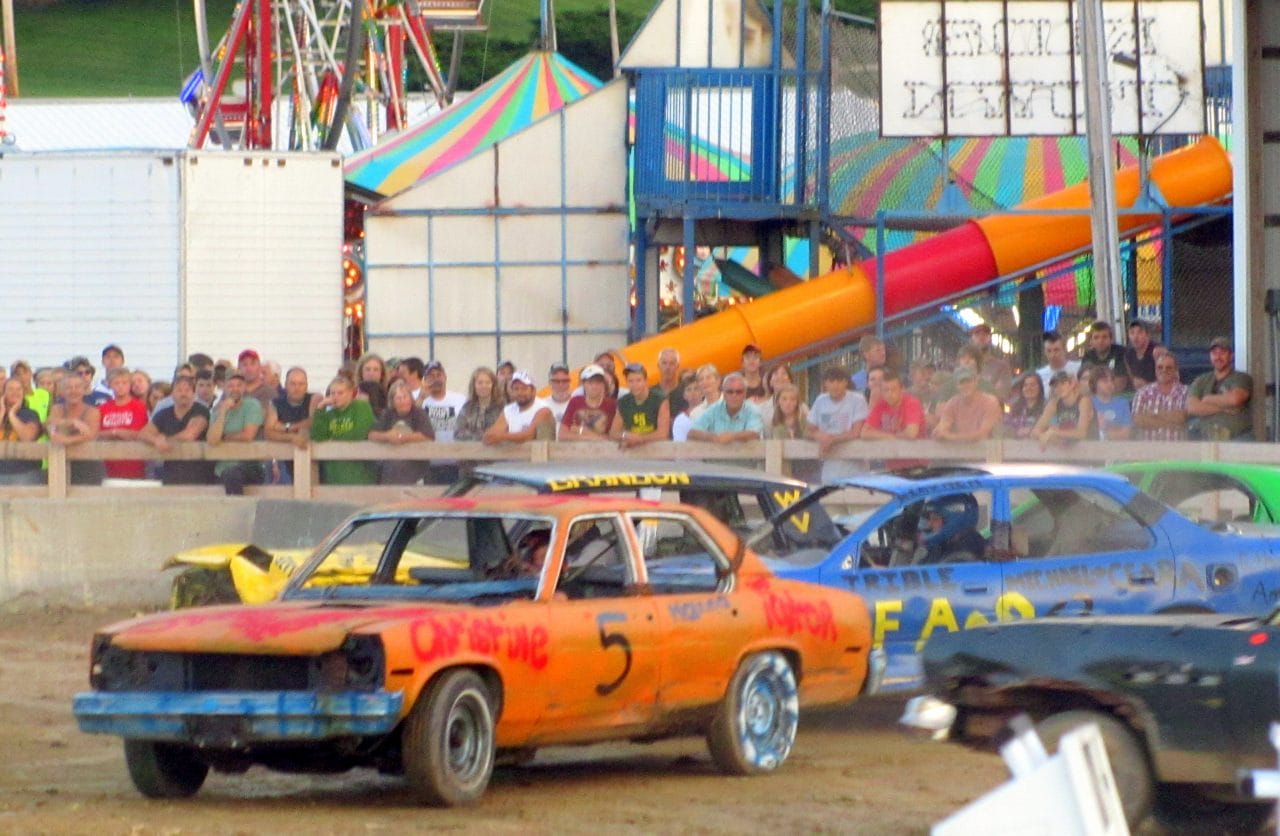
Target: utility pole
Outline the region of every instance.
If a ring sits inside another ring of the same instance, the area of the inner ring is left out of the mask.
[[[0,9],[3,13],[4,22],[3,45],[4,59],[3,63],[7,93],[15,97],[19,97],[18,61],[14,17],[14,5],[13,0],[0,0]]]
[[[1124,310],[1119,259],[1114,150],[1111,129],[1108,71],[1110,57],[1107,53],[1102,0],[1077,0],[1080,23],[1082,71],[1088,148],[1093,261],[1097,318],[1110,324],[1116,334],[1124,334]]]
[[[611,55],[613,70],[613,75],[616,79],[620,72],[618,67],[620,56],[618,25],[616,0],[609,0],[608,8],[609,20]]]

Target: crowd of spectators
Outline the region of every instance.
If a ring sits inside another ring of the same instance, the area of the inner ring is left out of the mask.
[[[855,439],[906,441],[928,438],[965,444],[997,437],[1035,440],[1048,449],[1087,439],[1120,440],[1251,439],[1252,377],[1235,368],[1232,340],[1216,337],[1207,349],[1211,369],[1184,385],[1174,356],[1153,339],[1148,323],[1133,321],[1121,346],[1105,321],[1092,324],[1081,356],[1071,357],[1061,333],[1043,334],[1044,367],[1016,372],[996,349],[987,323],[975,325],[951,363],[915,361],[905,379],[885,341],[867,336],[860,342],[861,369],[829,364],[821,373],[821,391],[807,403],[788,366],[768,363],[757,345],[743,347],[739,369],[720,369],[710,364],[685,370],[674,347],[661,351],[655,369],[628,363],[618,375],[613,354],[604,351],[579,370],[577,390],[568,364],[552,363],[547,376],[548,395],[539,396],[539,379],[512,362],[472,370],[465,392],[451,390],[443,363],[410,357],[388,363],[373,353],[340,370],[322,392],[314,391],[304,368],[282,369],[246,348],[234,364],[193,353],[167,383],[126,367],[124,350],[114,344],[102,349],[100,373],[85,356],[37,371],[21,359],[0,372],[3,383],[0,439],[70,446],[101,440],[139,440],[168,453],[176,442],[203,441],[211,445],[265,439],[304,447],[314,441],[365,441],[396,445],[458,440],[497,445],[536,440],[615,442],[626,449],[666,440],[729,444],[760,439],[809,439],[817,443],[823,481],[845,475],[860,464],[827,457],[834,446]],[[105,479],[157,478],[166,484],[221,484],[228,494],[241,494],[247,485],[291,483],[292,461],[218,459],[72,460],[72,484],[99,484]],[[322,461],[321,480],[329,484],[405,484],[452,481],[466,462],[391,456],[382,461]],[[36,459],[0,460],[0,484],[41,484],[46,464]]]

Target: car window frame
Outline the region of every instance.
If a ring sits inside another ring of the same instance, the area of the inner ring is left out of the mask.
[[[635,563],[643,573],[640,583],[646,594],[652,597],[663,597],[669,595],[700,594],[729,594],[737,588],[737,568],[734,558],[724,552],[720,545],[695,516],[683,512],[665,509],[629,510],[623,514],[627,521],[627,536],[634,540]],[[676,520],[694,531],[695,535],[705,548],[713,564],[717,581],[714,590],[691,590],[687,592],[670,592],[660,593],[655,591],[649,575],[649,566],[640,541],[638,523],[644,520],[636,518],[651,519],[655,518]],[[743,542],[742,536],[738,536],[739,543]]]

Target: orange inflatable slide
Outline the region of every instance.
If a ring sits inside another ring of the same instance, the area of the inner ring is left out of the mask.
[[[1087,245],[1092,238],[1089,214],[1027,214],[1036,210],[1084,209],[1090,205],[1088,182],[1016,206],[1014,212],[974,219],[942,234],[886,254],[884,261],[884,314],[890,315],[950,296],[1003,275],[1010,275]],[[723,373],[740,367],[742,346],[756,344],[767,358],[788,354],[875,322],[875,262],[873,258],[634,343],[616,352],[620,361],[641,363],[656,376],[658,352],[667,347],[678,349],[684,369],[713,362]],[[1219,201],[1232,192],[1232,170],[1228,154],[1214,138],[1208,138],[1154,159],[1149,174],[1170,206],[1191,207]],[[1134,165],[1115,174],[1118,207],[1132,207],[1141,189],[1139,169]],[[1159,215],[1129,214],[1118,218],[1121,235],[1158,220]]]

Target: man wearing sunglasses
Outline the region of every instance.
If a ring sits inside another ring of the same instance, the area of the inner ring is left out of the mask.
[[[734,372],[725,376],[721,383],[722,397],[695,419],[689,432],[688,441],[705,441],[722,444],[761,439],[763,434],[763,422],[758,410],[746,400],[747,386],[745,378],[739,373]]]

